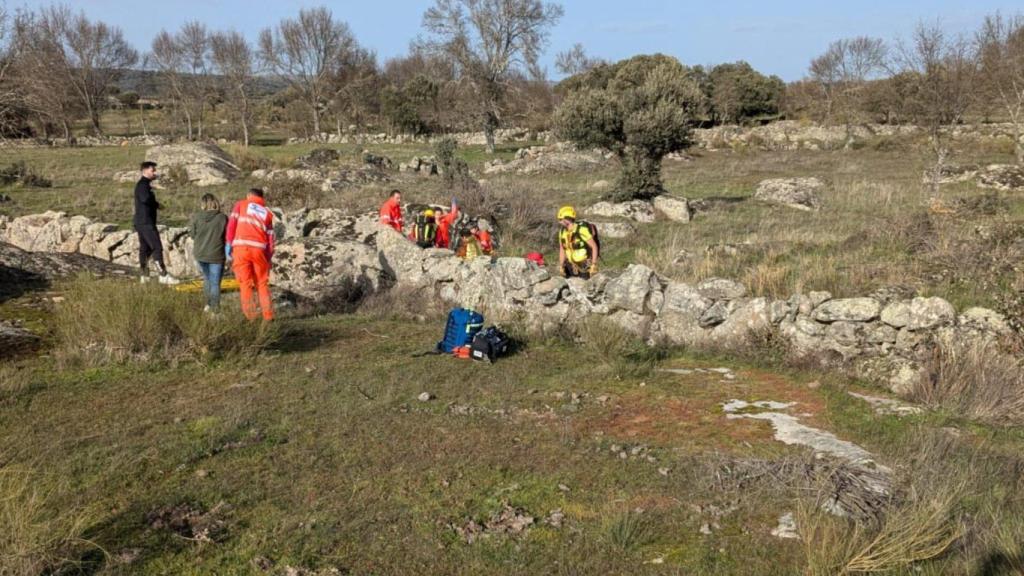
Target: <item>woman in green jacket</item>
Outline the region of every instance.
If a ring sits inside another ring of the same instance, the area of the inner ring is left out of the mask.
[[[207,312],[215,312],[219,309],[220,297],[220,287],[225,261],[225,236],[228,217],[221,212],[219,200],[211,194],[205,194],[201,199],[201,209],[193,214],[190,224],[190,233],[194,243],[193,253],[200,271],[204,279],[204,291],[207,303],[203,310]]]

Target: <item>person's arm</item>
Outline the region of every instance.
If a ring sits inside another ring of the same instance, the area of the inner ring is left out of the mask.
[[[564,247],[561,241],[559,241],[559,268],[564,274],[566,258],[566,255]]]
[[[268,261],[271,260],[274,252],[275,244],[275,238],[276,236],[274,230],[273,213],[268,211],[267,224],[267,241],[266,256]]]
[[[189,228],[189,235],[194,241],[196,237],[196,229],[197,219],[198,213],[194,213],[190,219]]]
[[[233,250],[233,242],[236,232],[238,217],[239,204],[236,203],[229,216],[226,228],[225,237],[225,255],[230,258]]]
[[[591,262],[590,273],[592,274],[597,272],[597,265],[599,258],[599,249],[595,241],[592,236],[586,240],[588,246],[590,247],[592,256]]]

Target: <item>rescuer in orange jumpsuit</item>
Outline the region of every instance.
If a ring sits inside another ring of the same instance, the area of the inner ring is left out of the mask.
[[[269,281],[269,276],[274,246],[273,213],[265,206],[264,193],[261,189],[254,188],[249,191],[247,198],[236,203],[229,217],[226,235],[225,251],[227,256],[233,259],[233,269],[239,284],[242,311],[248,319],[253,320],[259,315],[254,300],[254,289],[258,292],[259,308],[265,321],[273,320],[273,313]]]
[[[401,207],[401,192],[396,189],[391,192],[389,198],[380,208],[380,222],[385,225],[389,226],[402,233],[404,224]]]
[[[489,232],[480,228],[479,224],[475,220],[470,226],[470,231],[477,240],[484,255],[491,255],[493,251],[493,241]]]
[[[450,211],[446,213],[442,210],[440,215],[437,219],[437,231],[435,245],[440,248],[450,248],[451,244],[451,228],[454,223],[459,217],[459,209],[456,201],[453,197]]]

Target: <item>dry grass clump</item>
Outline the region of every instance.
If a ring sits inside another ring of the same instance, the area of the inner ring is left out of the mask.
[[[423,289],[415,288],[404,285],[399,285],[391,288],[373,293],[360,301],[357,309],[359,313],[378,318],[421,321],[444,319],[449,307],[444,304],[432,294],[425,294]]]
[[[887,506],[874,516],[837,517],[828,512],[834,486],[829,482],[824,483],[817,498],[798,502],[796,516],[798,527],[804,546],[807,574],[829,576],[893,571],[940,557],[968,534],[963,508],[976,482],[970,466],[964,466],[960,445],[942,434],[925,434],[912,446],[905,447],[902,455],[894,459],[901,466],[896,470]]]
[[[927,374],[916,385],[909,395],[912,400],[931,406],[939,406],[974,420],[993,424],[1016,425],[1024,422],[1024,368],[1018,358],[1000,348],[999,344],[995,341],[967,346],[954,343],[944,343],[937,347],[928,365]]]
[[[487,219],[497,230],[503,254],[515,254],[544,249],[554,244],[557,237],[556,207],[547,192],[515,183],[502,181],[498,183],[465,191],[459,198],[460,205],[467,213]]]
[[[277,336],[275,326],[248,322],[239,312],[224,311],[216,317],[202,312],[202,295],[184,293],[153,283],[143,285],[117,280],[99,280],[82,276],[68,284],[66,299],[56,310],[55,326],[58,339],[57,354],[63,360],[78,360],[96,363],[152,359],[169,361],[198,360],[255,354],[272,344]]]
[[[95,545],[83,538],[83,533],[95,520],[88,511],[53,505],[53,491],[44,488],[42,483],[25,469],[9,465],[0,466],[0,572],[0,576],[16,576],[42,574],[50,574],[75,563],[85,551]]]

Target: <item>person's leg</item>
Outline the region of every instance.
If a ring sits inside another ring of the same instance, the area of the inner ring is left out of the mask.
[[[205,262],[196,261],[197,267],[203,279],[203,292],[206,303],[206,307],[209,308],[210,278],[209,279],[210,271],[210,264]]]
[[[240,286],[240,292],[241,308],[244,315],[251,320],[257,318],[257,313],[254,302],[255,276],[252,265],[249,259],[249,250],[244,248],[236,248],[234,252],[234,260],[233,269]]]
[[[263,320],[269,321],[273,319],[272,297],[269,287],[269,283],[270,263],[262,251],[258,251],[258,254],[254,256],[253,261],[256,285],[258,290],[260,306],[262,311]]]
[[[137,226],[136,230],[138,235],[139,247],[139,261],[141,273],[143,277],[149,276],[148,263],[152,250],[149,244],[149,239],[143,228]]]
[[[210,290],[208,296],[208,303],[212,310],[216,311],[219,309],[221,289],[221,281],[223,274],[224,264],[220,263],[209,263],[209,278]]]
[[[162,276],[167,276],[167,270],[164,261],[162,244],[160,236],[155,226],[150,229],[151,238],[152,258],[157,265],[159,271]]]

